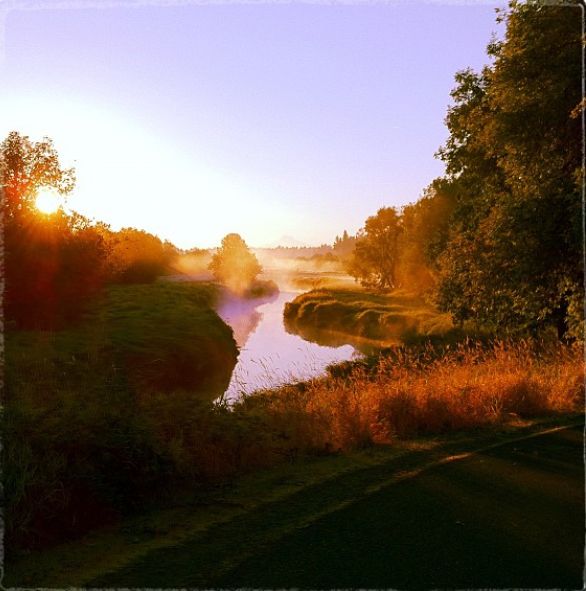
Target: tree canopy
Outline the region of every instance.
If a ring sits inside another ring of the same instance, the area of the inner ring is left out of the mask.
[[[365,286],[375,287],[381,290],[390,289],[396,287],[396,269],[399,253],[398,247],[401,230],[400,218],[396,208],[386,207],[378,210],[377,214],[368,218],[365,223],[364,228],[358,233],[353,257],[348,264],[348,271]]]
[[[248,290],[262,270],[262,268],[255,254],[251,252],[248,246],[239,234],[232,233],[225,236],[222,241],[221,246],[212,258],[209,268],[212,272],[216,280],[224,284],[231,290],[236,293],[241,294]]]
[[[40,188],[50,188],[64,195],[72,191],[75,183],[74,170],[62,167],[57,153],[48,137],[36,143],[16,132],[11,132],[0,146],[0,177],[2,188],[2,211],[4,218],[5,315],[7,320],[23,327],[50,327],[78,314],[84,301],[99,289],[102,282],[104,263],[103,241],[100,235],[82,215],[66,214],[62,208],[50,216],[42,215],[35,207],[35,199]]]
[[[456,208],[450,222],[450,238],[439,258],[438,304],[460,320],[471,318],[499,329],[525,328],[534,330],[543,325],[555,324],[560,336],[578,329],[581,319],[583,263],[582,248],[581,182],[582,178],[581,123],[576,115],[581,96],[582,48],[581,39],[581,12],[579,6],[554,6],[536,2],[513,3],[497,17],[508,24],[503,41],[494,41],[487,47],[494,64],[477,74],[469,70],[458,73],[452,95],[454,102],[445,119],[451,136],[438,153],[446,164],[447,174],[444,181],[456,199]]]
[[[38,192],[43,187],[55,189],[59,194],[66,195],[72,191],[76,182],[74,169],[62,167],[52,141],[46,137],[38,142],[33,142],[27,137],[15,131],[9,133],[0,148],[0,173],[2,184],[4,207],[4,214],[9,218],[13,217],[20,212],[30,211],[34,206],[34,202]]]
[[[493,62],[479,73],[468,69],[456,73],[451,105],[445,118],[450,136],[437,153],[446,165],[446,174],[432,182],[420,200],[397,211],[386,207],[368,219],[358,236],[349,271],[364,284],[384,289],[400,286],[431,295],[440,308],[451,313],[456,321],[471,320],[497,332],[536,331],[554,325],[560,338],[582,335],[584,290],[583,285],[584,261],[581,186],[583,178],[581,113],[584,106],[581,93],[582,55],[582,12],[578,4],[550,5],[532,0],[523,3],[512,1],[507,9],[498,11],[497,20],[506,22],[506,34],[502,40],[493,40],[486,49]]]

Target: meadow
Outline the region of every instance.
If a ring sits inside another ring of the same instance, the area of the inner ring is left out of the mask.
[[[230,407],[212,402],[227,385],[238,354],[231,331],[212,310],[220,289],[215,285],[167,282],[140,286],[113,286],[76,327],[50,333],[27,331],[9,333],[7,340],[4,473],[8,554],[10,560],[33,548],[41,549],[77,537],[107,523],[119,523],[142,512],[171,506],[179,500],[276,464],[305,462],[312,458],[387,445],[422,437],[507,425],[554,415],[564,416],[579,411],[584,396],[582,351],[579,346],[570,347],[553,342],[524,341],[433,345],[429,342],[394,347],[382,355],[330,369],[328,376],[255,394]],[[380,305],[384,296],[363,293],[363,301]],[[397,294],[394,305],[402,301],[404,313],[409,317],[409,302]],[[426,317],[417,307],[411,317]]]

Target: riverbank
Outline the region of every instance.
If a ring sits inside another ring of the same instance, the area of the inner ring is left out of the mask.
[[[116,520],[162,494],[169,483],[198,466],[186,469],[178,450],[185,433],[172,431],[177,415],[193,416],[195,430],[211,412],[206,408],[227,387],[238,353],[231,331],[212,309],[218,296],[218,288],[211,284],[184,284],[158,283],[149,285],[113,286],[91,308],[82,322],[59,332],[15,331],[6,332],[3,481],[5,497],[6,541],[8,554],[21,548],[47,545],[87,531],[102,523]]]
[[[211,285],[163,284],[115,288],[84,326],[57,334],[24,333],[8,335],[5,422],[5,472],[7,565],[13,564],[19,550],[46,547],[80,535],[106,523],[119,524],[148,509],[161,509],[191,495],[196,505],[218,486],[236,482],[244,475],[279,464],[381,446],[402,444],[406,440],[527,421],[575,412],[583,402],[584,365],[581,348],[523,342],[478,346],[469,344],[440,352],[422,347],[396,349],[396,355],[382,358],[367,368],[361,364],[295,385],[261,391],[229,407],[215,404],[188,385],[194,378],[174,371],[192,367],[192,352],[202,364],[223,341],[232,366],[226,366],[226,377],[232,371],[236,350],[231,331],[209,307],[217,303],[217,289]],[[174,367],[167,389],[157,385],[160,375]],[[187,347],[178,356],[176,346]]]
[[[300,295],[285,307],[284,316],[288,329],[311,339],[316,331],[326,332],[351,339],[362,339],[367,346],[380,348],[407,342],[413,342],[422,338],[439,339],[454,339],[463,334],[454,327],[449,314],[441,314],[422,298],[400,290],[386,294],[374,293],[359,289],[335,289],[329,288],[313,290]]]

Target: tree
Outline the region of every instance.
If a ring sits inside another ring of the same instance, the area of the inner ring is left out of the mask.
[[[262,268],[254,254],[250,250],[239,234],[232,233],[225,236],[222,241],[221,246],[212,258],[209,268],[212,272],[216,280],[228,286],[230,290],[241,295],[250,288],[257,277],[262,272]]]
[[[46,137],[39,142],[33,142],[27,137],[15,131],[9,133],[7,137],[0,146],[0,174],[2,183],[3,201],[3,212],[7,219],[13,218],[20,213],[30,212],[34,207],[34,203],[38,190],[43,187],[52,188],[62,195],[66,195],[71,192],[75,185],[75,173],[73,168],[66,169],[61,166],[58,155],[51,140]]]
[[[386,207],[378,210],[377,214],[368,218],[363,229],[358,233],[353,256],[347,267],[349,273],[367,287],[375,287],[381,290],[390,289],[396,287],[396,268],[399,254],[398,247],[401,230],[400,218],[395,207]]]
[[[580,7],[546,5],[540,2],[530,1],[522,4],[514,2],[497,18],[508,23],[503,41],[494,41],[487,47],[494,64],[477,74],[469,70],[457,73],[452,105],[445,120],[451,135],[439,154],[446,164],[445,183],[457,200],[450,223],[449,239],[439,258],[440,276],[437,297],[440,306],[459,320],[470,318],[499,330],[536,329],[550,325],[556,326],[560,339],[578,331],[582,321],[583,271],[580,181],[582,177],[581,124],[576,116],[581,97],[582,48]]]
[[[102,237],[85,217],[76,214],[67,214],[61,209],[49,216],[40,214],[34,207],[35,197],[41,187],[52,188],[64,195],[73,189],[75,178],[73,169],[63,169],[51,140],[45,138],[40,142],[34,142],[16,132],[11,132],[0,146],[0,177],[2,188],[2,213],[4,217],[4,242],[5,318],[23,328],[52,328],[72,319],[80,313],[85,303],[102,285],[104,277],[104,254]]]
[[[339,260],[343,261],[347,261],[351,256],[353,252],[355,247],[356,239],[354,236],[349,236],[348,231],[344,229],[342,237],[336,236],[333,246],[333,250],[335,255]]]
[[[430,293],[437,285],[437,253],[442,251],[447,240],[450,220],[454,206],[453,198],[440,181],[436,181],[427,188],[423,196],[416,203],[405,206],[401,211],[401,219],[402,231],[399,238],[399,252],[397,268],[397,280],[400,285],[408,287],[412,291],[422,294]]]
[[[119,232],[107,232],[108,260],[112,281],[120,283],[152,283],[156,278],[169,272],[170,266],[178,256],[178,252],[175,246],[168,242],[164,242],[156,236],[145,231],[132,228],[123,228]]]

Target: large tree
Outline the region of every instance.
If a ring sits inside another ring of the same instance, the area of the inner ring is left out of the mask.
[[[457,74],[452,106],[446,120],[451,135],[439,154],[446,164],[447,174],[444,182],[456,198],[456,207],[451,221],[450,238],[440,258],[441,274],[438,296],[439,304],[460,320],[471,318],[500,330],[534,329],[550,324],[556,325],[560,338],[577,331],[581,323],[583,262],[580,184],[582,179],[581,126],[577,107],[581,99],[582,50],[581,37],[581,10],[579,6],[556,6],[531,1],[523,3],[512,2],[499,16],[507,25],[504,40],[492,42],[487,49],[494,63],[478,74],[468,70]]]
[[[41,141],[35,142],[13,130],[0,145],[0,175],[3,195],[3,213],[9,219],[33,210],[36,196],[39,190],[43,188],[53,189],[62,195],[66,195],[71,192],[75,185],[75,173],[73,168],[65,168],[61,165],[58,154],[51,139],[45,137]]]
[[[363,229],[358,233],[353,256],[347,266],[349,273],[367,287],[374,287],[381,290],[391,289],[396,286],[396,270],[399,253],[398,248],[401,229],[400,217],[396,209],[392,207],[385,207],[378,210],[377,214],[368,218]]]
[[[63,323],[79,314],[88,298],[99,288],[103,280],[104,251],[102,238],[88,220],[77,214],[67,214],[61,209],[49,216],[42,214],[35,207],[35,199],[40,188],[49,188],[65,195],[73,189],[75,178],[73,170],[62,167],[57,153],[48,137],[37,143],[16,132],[11,132],[0,146],[0,173],[4,235],[4,243],[5,319],[20,327],[50,328]]]

